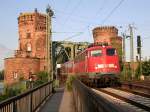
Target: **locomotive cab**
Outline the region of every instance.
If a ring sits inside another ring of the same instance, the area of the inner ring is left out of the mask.
[[[88,64],[87,62],[88,66],[88,70],[87,68],[88,71],[87,72],[91,73],[110,74],[118,74],[120,71],[119,63],[119,59],[117,54],[116,49],[109,46],[105,46],[101,47],[95,47],[91,49],[89,49]]]
[[[98,80],[100,79],[107,83],[108,81],[110,84],[110,80],[117,80],[120,73],[119,58],[117,54],[116,49],[110,46],[100,46],[96,47],[93,47],[88,50],[88,57],[87,61],[88,60],[87,64],[88,68],[87,71],[89,74],[89,78],[93,80]]]

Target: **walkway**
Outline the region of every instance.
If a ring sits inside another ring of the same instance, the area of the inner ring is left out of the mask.
[[[75,110],[72,97],[72,93],[67,91],[67,90],[63,88],[58,88],[60,89],[56,89],[56,93],[51,96],[45,104],[40,110],[40,112],[75,112]]]

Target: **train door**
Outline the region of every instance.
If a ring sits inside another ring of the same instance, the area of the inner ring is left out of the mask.
[[[85,73],[88,73],[88,51],[85,51]]]

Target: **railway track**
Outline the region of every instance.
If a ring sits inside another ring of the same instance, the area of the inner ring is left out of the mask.
[[[117,87],[119,88],[114,88],[120,90],[131,93],[145,97],[150,98],[150,94],[139,91],[125,88]]]
[[[132,91],[134,90],[135,92],[139,92],[143,93],[148,94],[150,95],[150,85],[148,86],[147,84],[147,87],[145,83],[145,85],[143,84],[141,84],[137,83],[139,84],[135,83],[129,83],[126,82],[122,83],[122,84],[121,88],[129,90],[133,90]]]
[[[148,87],[150,87],[150,80],[146,80],[148,81],[127,81],[122,83],[128,83],[138,85]]]
[[[133,95],[133,93],[117,89],[113,88],[97,88],[92,90],[103,96],[108,100],[112,99],[111,100],[112,103],[116,102],[115,103],[117,106],[118,104],[120,109],[121,107],[124,108],[124,111],[129,112],[150,112],[150,98],[141,96],[142,95],[137,95],[135,92]]]

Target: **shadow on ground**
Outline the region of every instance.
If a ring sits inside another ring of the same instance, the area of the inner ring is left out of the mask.
[[[55,90],[56,91],[48,100],[42,107],[39,112],[59,112],[60,105],[63,97],[64,92],[64,88],[60,88]]]

